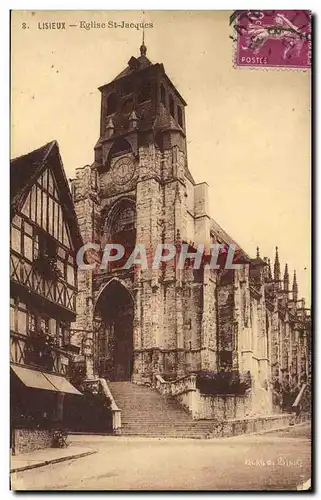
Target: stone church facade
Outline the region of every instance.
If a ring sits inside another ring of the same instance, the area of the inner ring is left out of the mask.
[[[138,266],[123,268],[124,260],[110,264],[107,269],[101,269],[98,263],[90,269],[78,270],[78,288],[77,319],[74,336],[81,347],[87,378],[101,377],[111,381],[127,381],[155,385],[157,380],[172,381],[194,374],[217,374],[232,372],[251,379],[252,410],[258,413],[272,413],[276,394],[280,394],[284,385],[299,388],[308,381],[310,369],[310,318],[303,299],[299,300],[295,275],[291,288],[287,268],[282,276],[277,250],[272,274],[270,259],[260,257],[259,252],[253,259],[237,245],[237,254],[241,267],[235,270],[211,269],[204,265],[195,270],[191,265],[179,270],[174,260],[162,264],[161,269],[142,269]],[[109,83],[100,87],[101,99],[100,134],[94,149],[94,162],[76,170],[76,177],[72,181],[72,193],[83,242],[99,244],[102,252],[106,243],[121,243],[126,249],[125,258],[137,244],[145,245],[149,258],[153,255],[159,243],[170,243],[179,248],[185,243],[192,252],[201,243],[207,248],[212,244],[237,244],[209,214],[207,182],[195,183],[189,167],[186,148],[185,101],[167,75],[162,64],[152,64],[146,56],[146,46],[142,44],[139,58],[131,57],[125,70]]]

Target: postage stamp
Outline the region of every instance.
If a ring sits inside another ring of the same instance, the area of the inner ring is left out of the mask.
[[[311,12],[308,10],[259,10],[255,11],[235,11],[229,20],[235,29],[236,45],[235,64],[239,67],[265,67],[306,69],[311,67],[312,42],[311,39]]]

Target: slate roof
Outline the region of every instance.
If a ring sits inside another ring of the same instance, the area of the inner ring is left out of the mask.
[[[29,153],[13,159],[10,162],[10,190],[11,216],[22,208],[24,202],[32,186],[36,180],[49,165],[53,172],[57,182],[60,199],[65,221],[68,225],[74,247],[77,249],[83,244],[73,203],[71,194],[66,176],[61,158],[57,141],[54,140]]]
[[[115,77],[113,81],[114,81],[137,72],[143,70],[148,67],[152,65],[152,63],[146,56],[142,55],[137,58],[137,59],[140,64],[139,68],[132,68],[128,65],[124,70]]]
[[[219,241],[226,244],[235,244],[236,246],[236,250],[238,250],[246,260],[252,261],[252,259],[241,247],[214,219],[211,219],[211,230]]]

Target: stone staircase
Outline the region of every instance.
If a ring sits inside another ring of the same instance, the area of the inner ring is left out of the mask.
[[[173,397],[169,396],[163,396],[154,389],[146,386],[139,385],[129,382],[108,382],[108,385],[117,405],[121,410],[122,426],[121,435],[133,435],[151,437],[195,438],[194,439],[208,438],[215,425],[216,421],[212,420],[193,420],[191,416],[183,409]]]

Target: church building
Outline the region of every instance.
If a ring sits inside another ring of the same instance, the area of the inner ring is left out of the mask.
[[[208,183],[195,183],[192,173],[194,166],[188,164],[186,140],[185,101],[166,73],[162,63],[153,64],[147,57],[147,49],[143,42],[139,57],[131,57],[126,68],[110,82],[100,86],[101,104],[99,137],[94,147],[94,163],[77,169],[72,184],[72,194],[83,242],[99,244],[102,252],[106,243],[120,243],[126,248],[125,257],[129,255],[136,245],[145,245],[148,255],[154,255],[158,244],[174,244],[178,249],[185,243],[192,252],[202,243],[207,249],[212,244],[236,245],[239,269],[211,269],[203,263],[198,270],[189,265],[180,270],[175,261],[163,262],[160,269],[143,269],[138,265],[124,268],[124,259],[116,261],[103,270],[98,263],[90,269],[78,269],[77,319],[75,326],[78,344],[83,347],[79,361],[85,363],[87,379],[103,378],[117,394],[117,383],[125,382],[148,386],[171,394],[196,418],[216,418],[219,410],[213,403],[222,393],[229,394],[229,409],[224,416],[273,414],[281,409],[283,387],[297,392],[309,380],[309,313],[303,300],[299,300],[296,277],[291,288],[287,269],[282,277],[277,250],[273,272],[268,258],[250,257],[209,214]],[[205,398],[204,387],[210,385],[209,397]]]

